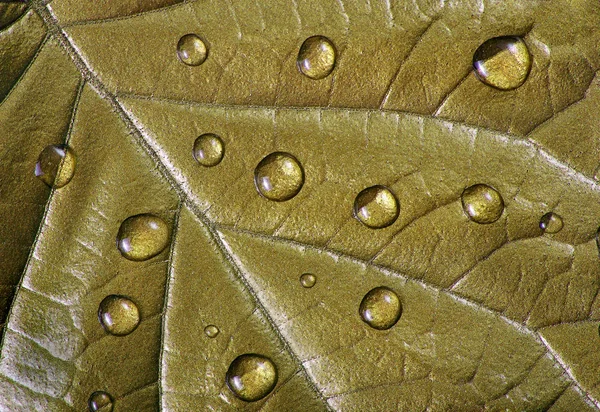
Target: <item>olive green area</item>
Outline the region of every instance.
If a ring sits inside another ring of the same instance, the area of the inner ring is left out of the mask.
[[[520,410],[585,411],[600,410],[600,263],[596,236],[600,221],[600,47],[600,4],[595,0],[512,0],[501,2],[354,1],[348,0],[270,1],[268,8],[257,1],[101,0],[35,0],[0,4],[0,219],[0,410],[84,411],[92,394],[101,390],[117,411],[257,410],[276,411],[439,411]],[[473,54],[484,41],[499,36],[520,36],[531,54],[533,68],[522,85],[506,92],[483,84],[472,71]],[[225,381],[233,361],[246,353],[269,359],[278,371],[275,387],[250,388],[249,403]],[[51,189],[34,175],[34,165],[44,147],[67,143],[77,158],[73,178],[63,187]],[[116,244],[120,227],[129,217],[152,214],[166,224],[162,239],[139,237],[141,248],[161,244],[134,261],[123,256]],[[358,221],[353,210],[358,193],[381,184],[397,199],[398,216],[372,228]],[[380,330],[366,323],[358,310],[368,291],[385,286],[399,297],[402,314]],[[325,36],[335,47],[331,72],[312,78],[301,73],[297,63],[301,45],[312,36]],[[109,295],[125,296],[138,309],[139,323],[122,333],[109,334],[97,317],[100,304]],[[482,184],[494,189],[502,201],[493,201],[493,218],[476,220],[465,211],[473,201],[464,189]],[[195,33],[207,47],[206,61],[194,66],[183,64],[176,51],[181,37]],[[302,175],[283,167],[255,171],[261,160],[276,152],[292,155]],[[218,152],[213,162],[198,161],[198,137],[218,135]],[[542,230],[539,220],[551,212],[562,219],[561,230]],[[256,188],[276,192],[294,187],[293,194],[268,197]],[[314,276],[309,288],[299,279],[308,272]]]

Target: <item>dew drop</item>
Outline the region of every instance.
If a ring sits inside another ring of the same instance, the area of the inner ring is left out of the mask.
[[[499,192],[493,188],[485,184],[476,184],[464,190],[461,197],[463,209],[470,219],[476,223],[485,224],[492,223],[499,219],[503,212],[504,208],[504,204],[503,199]]]
[[[477,77],[484,83],[501,90],[512,90],[522,85],[525,81],[530,71],[532,64],[531,56],[525,43],[521,38],[512,36],[504,36],[490,39],[484,42],[476,51],[473,58],[473,66]]]
[[[354,203],[354,216],[362,223],[366,226],[374,229],[387,227],[394,223],[399,216],[400,208],[399,202],[393,192],[385,186],[377,185],[362,190],[356,197]]]
[[[113,409],[113,401],[111,396],[107,392],[101,391],[96,391],[91,394],[88,401],[88,407],[90,412],[94,412],[98,411],[103,412],[111,412]]]
[[[205,327],[204,332],[207,337],[211,338],[215,338],[220,332],[220,331],[217,326],[213,325],[209,325]]]
[[[552,212],[547,212],[549,213],[544,214],[540,220],[539,227],[547,233],[553,234],[558,232],[562,229],[564,225],[561,216],[557,214]]]
[[[316,283],[317,279],[315,275],[309,273],[305,273],[301,275],[300,280],[301,285],[305,288],[312,288]]]
[[[140,314],[138,308],[135,303],[126,297],[118,295],[109,295],[103,299],[99,306],[98,313],[99,321],[106,331],[110,334],[118,336],[124,336],[129,334],[135,330],[139,324],[140,320]]]
[[[74,175],[76,163],[76,158],[74,152],[66,145],[49,145],[43,149],[39,156],[35,166],[35,175],[47,185],[51,187],[59,188],[63,187],[70,182]]]
[[[249,402],[260,400],[269,394],[274,388],[278,379],[278,375],[277,370],[274,364],[269,358],[256,354],[243,354],[234,359],[229,368],[226,374],[226,382],[231,391],[240,399]]]
[[[206,60],[208,53],[207,47],[204,41],[196,34],[186,34],[179,39],[177,46],[177,54],[180,60],[185,64],[189,66],[199,66]]]
[[[402,304],[397,294],[392,290],[386,287],[376,287],[368,292],[361,301],[359,309],[359,313],[363,321],[373,328],[379,330],[387,330],[396,324],[402,313]]]
[[[133,261],[142,261],[147,260],[157,255],[163,251],[168,244],[170,236],[169,229],[165,221],[159,217],[151,214],[140,214],[128,218],[122,222],[117,237],[117,246],[122,255],[126,258]]]
[[[200,136],[195,140],[193,148],[193,156],[200,165],[207,167],[212,167],[218,165],[224,157],[224,143],[218,135],[211,133],[207,133]]]
[[[318,80],[326,77],[333,71],[336,61],[336,49],[330,39],[320,35],[307,38],[303,43],[300,48],[297,59],[297,66],[301,73],[313,80]]]
[[[285,201],[290,199],[297,195],[301,189],[304,183],[304,171],[301,164],[293,155],[283,152],[275,152],[268,155],[259,162],[254,172],[254,181],[258,192],[264,197],[270,200],[277,201]]]

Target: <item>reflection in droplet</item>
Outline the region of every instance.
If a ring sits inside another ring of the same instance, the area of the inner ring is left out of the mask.
[[[356,197],[354,204],[354,214],[357,219],[366,226],[374,229],[387,227],[394,223],[399,216],[400,208],[399,202],[393,192],[385,186],[377,185],[362,190]]]
[[[549,213],[544,214],[540,220],[539,227],[547,233],[553,234],[558,232],[562,229],[564,225],[561,216],[557,214],[552,212],[547,212]]]
[[[313,36],[306,39],[301,46],[297,58],[297,65],[300,72],[311,79],[318,80],[327,77],[332,71],[336,62],[336,50],[331,40],[323,36]]]
[[[113,401],[111,396],[107,392],[101,391],[96,391],[91,394],[88,401],[88,407],[90,412],[98,412],[96,411],[105,412],[111,412],[113,409]]]
[[[301,164],[293,155],[283,152],[275,152],[268,155],[260,161],[255,169],[254,176],[255,185],[259,193],[267,199],[275,201],[285,201],[290,199],[298,194],[304,183],[304,171]]]
[[[74,175],[76,163],[76,158],[74,152],[66,145],[50,145],[44,148],[39,156],[35,166],[35,175],[47,185],[51,187],[60,188],[70,182]]]
[[[501,90],[509,90],[514,89],[522,85],[529,74],[532,64],[531,56],[525,43],[521,38],[512,36],[505,36],[490,39],[483,43],[476,51],[473,58],[473,65],[476,75],[484,83]]]
[[[207,133],[200,136],[195,140],[193,148],[193,156],[199,164],[206,167],[210,167],[218,165],[224,157],[224,143],[218,135],[211,133]]]
[[[191,66],[199,66],[206,60],[208,52],[205,42],[196,34],[186,34],[179,39],[177,46],[177,54],[180,60],[185,64]]]
[[[168,225],[164,220],[157,216],[150,214],[140,214],[128,218],[122,222],[117,237],[117,246],[122,255],[126,258],[133,261],[143,261],[151,258],[162,252],[169,243],[170,234]]]
[[[139,324],[140,320],[140,314],[138,308],[135,303],[125,296],[115,295],[109,295],[103,299],[99,306],[98,313],[99,320],[101,324],[108,333],[118,336],[124,336],[129,334],[135,330]]]
[[[492,223],[499,219],[503,212],[504,208],[504,204],[503,199],[499,192],[490,186],[483,184],[477,184],[465,189],[461,197],[463,209],[470,219],[476,223],[485,224]]]
[[[243,354],[234,359],[230,365],[226,374],[226,382],[231,391],[240,399],[250,402],[260,400],[269,394],[274,388],[277,382],[278,376],[277,370],[273,362],[268,358],[264,356],[256,354]]]
[[[374,288],[367,293],[362,300],[359,307],[359,313],[363,321],[373,328],[379,330],[387,330],[396,324],[402,313],[402,304],[397,294],[391,289],[382,286]]]
[[[300,280],[301,285],[305,288],[311,288],[315,285],[317,280],[316,276],[310,273],[305,273],[301,275]]]
[[[220,331],[217,326],[213,325],[209,325],[205,327],[204,331],[206,336],[210,338],[213,338],[217,336],[220,332]]]

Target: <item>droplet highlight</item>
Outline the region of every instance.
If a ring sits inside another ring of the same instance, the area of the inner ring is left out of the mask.
[[[315,285],[317,280],[316,276],[310,273],[305,273],[300,276],[300,281],[301,285],[305,288],[311,288]]]
[[[354,203],[354,216],[367,227],[375,229],[384,228],[393,224],[398,218],[400,211],[400,206],[398,200],[393,192],[385,186],[377,185],[362,190],[356,197]]]
[[[128,218],[122,222],[117,237],[117,246],[122,255],[126,258],[133,261],[142,261],[147,260],[157,255],[163,251],[169,243],[170,237],[170,232],[167,223],[160,217],[150,214],[140,214]]]
[[[224,143],[218,135],[211,133],[201,134],[195,141],[193,148],[193,156],[200,165],[207,167],[212,167],[218,165],[223,159],[225,148]]]
[[[254,176],[254,180],[257,191],[264,197],[270,200],[279,202],[288,200],[296,196],[302,188],[305,179],[303,167],[300,163],[293,155],[283,152],[275,152],[268,155],[260,161],[255,169]]]
[[[532,63],[532,59],[529,51],[525,43],[521,38],[514,36],[504,36],[490,39],[483,43],[476,51],[473,58],[473,65],[477,78],[488,85],[501,90],[511,90],[517,88],[523,84],[527,78],[531,69]]]
[[[397,323],[401,316],[402,312],[402,306],[399,296],[392,290],[384,286],[374,288],[367,293],[362,300],[359,307],[359,313],[363,321],[373,328],[379,330],[385,330],[389,329]]]
[[[234,359],[227,371],[226,376],[226,383],[235,396],[242,400],[249,402],[257,401],[265,397],[275,388],[278,378],[278,374],[275,364],[268,358],[264,356],[256,354],[243,354]]]
[[[220,332],[220,331],[217,326],[213,325],[209,325],[205,327],[204,332],[207,337],[211,338],[215,338]]]
[[[196,34],[186,34],[179,39],[177,46],[177,54],[180,61],[189,66],[198,66],[205,62],[208,54],[208,50],[204,41]]]
[[[140,314],[138,308],[134,302],[125,296],[115,295],[109,295],[103,299],[99,306],[98,313],[99,320],[104,329],[110,334],[117,336],[124,336],[129,334],[136,329],[140,322]]]
[[[484,224],[492,223],[498,220],[502,215],[504,208],[504,204],[503,199],[499,192],[490,186],[483,184],[476,184],[464,190],[461,197],[462,205],[464,211],[471,220],[477,223]]]
[[[110,394],[106,392],[102,391],[96,391],[91,394],[88,401],[88,408],[90,412],[94,412],[98,411],[103,412],[111,412],[113,409],[113,400]]]
[[[76,159],[74,152],[66,145],[49,145],[43,149],[39,156],[35,166],[35,175],[48,186],[56,188],[62,188],[71,181],[75,173]]]
[[[540,220],[539,226],[544,232],[552,234],[558,233],[563,228],[564,224],[561,216],[552,212],[544,214]]]
[[[297,58],[297,67],[301,73],[311,79],[316,80],[322,79],[328,76],[333,70],[335,66],[337,53],[334,44],[326,37],[318,35],[306,39],[301,46]]]

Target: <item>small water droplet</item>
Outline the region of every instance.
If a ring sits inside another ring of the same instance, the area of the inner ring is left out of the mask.
[[[316,276],[310,273],[305,273],[301,275],[300,280],[301,285],[305,288],[311,288],[315,285],[317,280]]]
[[[461,197],[463,209],[470,219],[476,223],[485,224],[493,223],[499,219],[503,212],[504,208],[504,204],[503,199],[499,192],[490,186],[483,184],[476,184],[464,190]]]
[[[206,167],[210,167],[218,165],[224,157],[224,143],[218,135],[211,133],[207,133],[200,136],[195,140],[193,148],[193,156],[199,164]]]
[[[361,301],[359,309],[359,313],[363,321],[373,328],[379,330],[387,330],[396,324],[402,313],[402,304],[397,294],[392,290],[386,287],[376,287],[368,292]]]
[[[387,227],[394,223],[399,216],[400,208],[399,202],[393,192],[385,186],[377,185],[362,190],[356,197],[354,204],[354,214],[357,219],[366,226],[374,229]]]
[[[484,83],[501,90],[512,90],[522,85],[529,74],[532,64],[531,56],[525,43],[521,38],[513,36],[504,36],[490,39],[480,45],[474,54],[473,61],[473,67],[478,78]]]
[[[237,357],[230,365],[226,375],[226,382],[231,391],[240,399],[250,402],[256,401],[261,399],[268,395],[275,387],[278,379],[277,370],[273,362],[268,358],[264,356],[256,354],[244,354]]]
[[[544,214],[540,220],[539,227],[547,233],[553,234],[558,232],[562,229],[564,225],[561,216],[557,214],[552,212],[547,212],[549,213]]]
[[[111,412],[113,409],[113,401],[111,396],[107,392],[101,391],[96,391],[91,394],[88,401],[88,407],[90,412],[98,412],[96,411],[105,412]]]
[[[51,187],[59,188],[63,187],[70,182],[74,175],[76,163],[76,158],[74,152],[66,145],[50,145],[45,147],[39,156],[35,166],[35,175],[47,185]]]
[[[205,327],[204,331],[206,336],[210,338],[215,338],[220,332],[220,331],[217,326],[213,325],[209,325]]]
[[[117,237],[117,246],[122,255],[126,258],[133,261],[142,261],[147,260],[157,255],[163,251],[168,244],[170,236],[169,229],[165,221],[159,217],[151,214],[140,214],[128,218],[122,222]]]
[[[318,80],[326,77],[333,71],[336,61],[336,50],[331,40],[323,36],[318,35],[307,38],[303,43],[300,48],[297,59],[297,66],[301,73],[313,80]]]
[[[108,333],[118,336],[124,336],[129,334],[135,330],[139,324],[140,320],[140,314],[138,308],[135,303],[126,297],[118,295],[109,295],[103,299],[99,306],[98,313],[99,320],[101,324]]]
[[[196,34],[186,34],[179,39],[177,46],[177,54],[180,60],[185,64],[189,66],[199,66],[206,60],[208,53],[207,47],[204,41]]]
[[[301,189],[304,183],[304,171],[301,164],[293,155],[283,152],[275,152],[268,155],[260,161],[255,169],[254,176],[255,185],[259,193],[264,197],[270,200],[277,201],[285,201],[290,199],[297,195]]]

